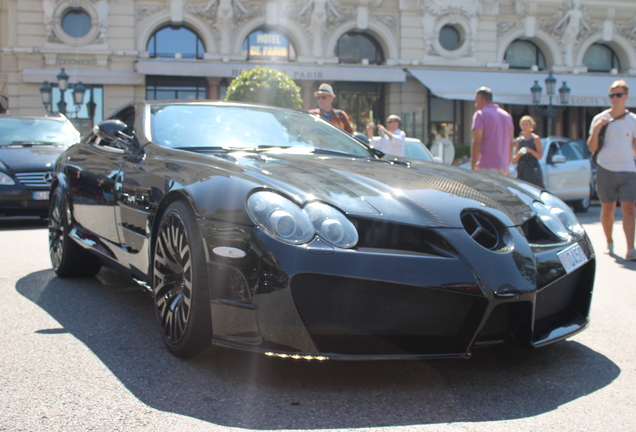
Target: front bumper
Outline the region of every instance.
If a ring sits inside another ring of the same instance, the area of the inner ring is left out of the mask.
[[[0,215],[7,216],[37,216],[46,217],[48,213],[49,201],[49,191],[47,188],[35,189],[28,189],[19,184],[14,186],[0,186]]]
[[[573,242],[556,245],[530,246],[519,231],[513,233],[517,247],[504,253],[487,251],[466,241],[464,230],[439,230],[438,234],[448,242],[450,249],[439,254],[360,249],[354,250],[337,250],[317,240],[307,246],[295,246],[279,243],[256,229],[223,226],[203,221],[200,229],[206,238],[211,291],[211,307],[215,344],[262,352],[272,356],[314,359],[366,359],[467,358],[476,347],[507,343],[531,347],[543,346],[570,337],[588,326],[595,267],[594,254],[588,238],[584,235]],[[556,254],[577,242],[589,260],[571,273],[566,272]],[[218,246],[231,247],[246,252],[243,258],[220,257],[214,250]]]

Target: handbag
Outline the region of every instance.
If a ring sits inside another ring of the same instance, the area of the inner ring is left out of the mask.
[[[621,118],[625,117],[630,111],[626,110],[623,114],[611,119],[607,124],[603,126],[599,132],[598,141],[598,147],[596,151],[592,155],[591,160],[592,166],[597,167],[597,162],[598,154],[602,148],[604,144],[606,131],[610,123]]]

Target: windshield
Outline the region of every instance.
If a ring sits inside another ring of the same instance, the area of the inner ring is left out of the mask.
[[[80,136],[76,129],[68,122],[51,119],[19,118],[0,118],[0,145],[25,144],[72,145],[79,141]]]
[[[368,149],[350,136],[316,117],[302,112],[246,106],[221,106],[198,104],[176,104],[151,106],[151,137],[153,142],[164,147],[201,151],[210,150],[244,150],[282,148],[299,153],[320,152],[339,153],[362,157],[370,157]]]
[[[408,140],[408,138],[405,142],[405,153],[404,157],[408,159],[418,159],[428,161],[433,161],[433,157],[429,150],[427,149],[421,141],[417,140]]]

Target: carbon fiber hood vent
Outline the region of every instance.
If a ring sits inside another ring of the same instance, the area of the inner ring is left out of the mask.
[[[466,211],[461,216],[462,225],[470,237],[481,246],[489,250],[494,250],[498,249],[501,243],[501,235],[494,221],[489,217],[483,213],[474,211]]]

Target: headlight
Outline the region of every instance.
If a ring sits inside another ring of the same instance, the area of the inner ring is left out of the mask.
[[[0,172],[0,185],[10,186],[11,185],[15,185],[15,182],[8,174]]]
[[[358,240],[358,234],[352,223],[338,210],[328,205],[321,203],[310,203],[303,210],[291,201],[275,193],[269,192],[256,192],[248,198],[247,205],[248,213],[253,221],[261,227],[266,233],[274,238],[287,243],[296,244],[308,243],[317,234],[324,240],[334,246],[342,248],[354,247]]]
[[[549,230],[560,238],[564,240],[569,240],[570,236],[564,225],[561,222],[556,215],[551,212],[546,206],[539,202],[535,201],[533,205],[538,214],[538,216],[541,221]]]
[[[341,212],[330,206],[320,203],[310,203],[303,210],[307,215],[312,223],[318,235],[327,242],[337,247],[348,248],[355,246],[358,240],[358,235],[357,231],[353,225]]]
[[[558,198],[551,194],[544,191],[541,195],[541,199],[550,212],[555,215],[566,229],[571,233],[577,235],[581,235],[584,233],[584,229],[573,212],[568,205]]]

